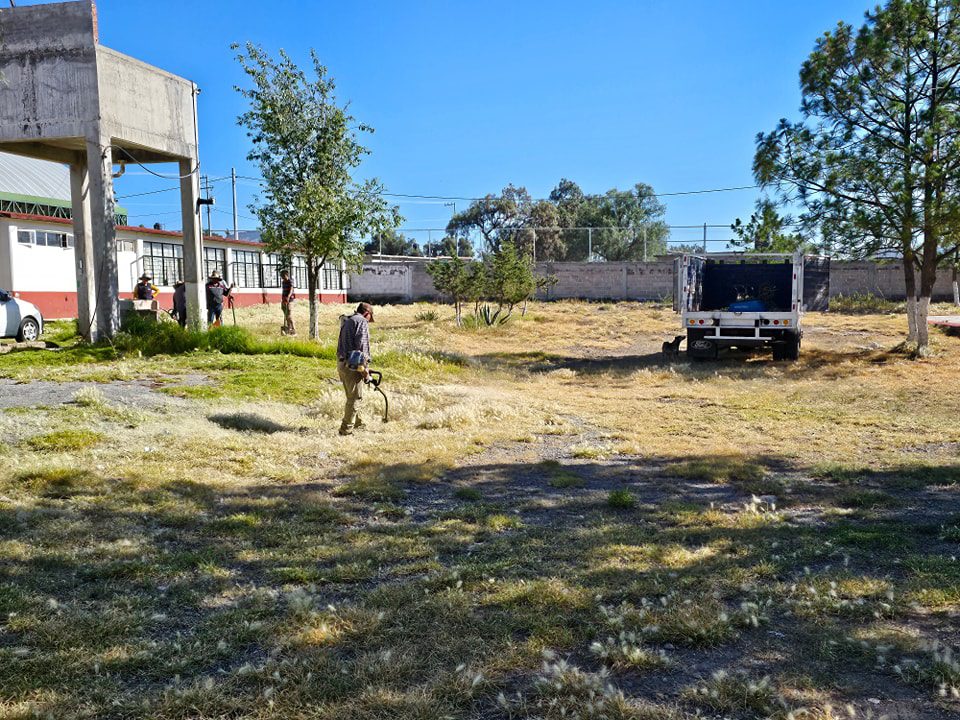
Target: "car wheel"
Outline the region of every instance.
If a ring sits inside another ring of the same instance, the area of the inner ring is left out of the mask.
[[[33,318],[28,317],[22,321],[17,336],[17,340],[21,342],[31,342],[37,340],[40,334],[39,323]]]

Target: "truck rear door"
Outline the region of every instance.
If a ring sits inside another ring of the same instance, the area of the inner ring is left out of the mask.
[[[803,260],[803,311],[823,312],[828,310],[830,293],[830,258],[821,256],[805,256]]]

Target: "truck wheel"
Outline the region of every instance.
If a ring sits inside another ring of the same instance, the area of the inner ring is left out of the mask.
[[[17,340],[20,342],[31,342],[36,340],[39,336],[39,323],[33,318],[28,317],[22,321],[17,336]]]
[[[784,344],[784,359],[792,361],[795,361],[799,359],[800,347],[800,337],[797,335],[791,335]]]
[[[772,344],[772,356],[774,361],[781,361],[785,359],[785,350],[783,342],[778,341]]]

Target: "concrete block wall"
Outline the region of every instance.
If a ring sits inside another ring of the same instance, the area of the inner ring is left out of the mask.
[[[855,293],[868,293],[894,300],[904,299],[906,293],[902,263],[888,263],[880,264],[868,261],[831,262],[830,292],[832,297],[840,294],[848,296]],[[952,272],[948,267],[939,270],[933,293],[934,300],[952,300]]]
[[[546,299],[635,300],[664,300],[672,298],[674,289],[674,265],[672,259],[646,262],[619,262],[597,263],[575,262],[537,262],[536,273],[557,276],[557,284],[539,296]],[[426,270],[427,260],[374,263],[365,264],[362,275],[351,276],[350,299],[368,299],[396,302],[440,299]],[[902,264],[865,261],[833,261],[831,265],[831,297],[841,294],[870,293],[890,299],[902,299],[905,295]],[[939,272],[933,299],[952,300],[952,273],[945,267]]]

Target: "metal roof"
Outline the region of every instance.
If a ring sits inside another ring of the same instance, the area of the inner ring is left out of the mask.
[[[26,196],[52,200],[57,204],[64,203],[69,204],[71,200],[70,179],[69,169],[67,165],[0,152],[0,193],[7,195]]]

